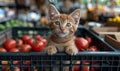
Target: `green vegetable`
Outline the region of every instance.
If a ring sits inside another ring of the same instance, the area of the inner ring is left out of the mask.
[[[18,31],[18,37],[22,37],[22,31]]]
[[[0,24],[0,30],[3,30],[7,28],[2,24]]]
[[[28,25],[28,23],[24,21],[22,24],[23,27],[27,27]]]
[[[10,23],[8,22],[6,22],[5,25],[6,28],[11,28],[12,27]]]

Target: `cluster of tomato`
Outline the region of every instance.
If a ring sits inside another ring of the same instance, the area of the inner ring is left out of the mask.
[[[45,47],[47,44],[47,40],[42,37],[43,36],[37,35],[36,35],[32,37],[27,35],[23,35],[21,39],[17,39],[15,40],[11,38],[7,39],[4,43],[3,47],[0,47],[0,52],[31,52],[29,51],[36,52],[42,52]],[[2,71],[10,71],[10,67],[6,66],[3,66],[2,69]],[[9,61],[1,61],[1,64],[9,64]],[[20,71],[20,67],[14,67],[14,71]],[[30,71],[30,67],[24,67],[24,71]],[[13,64],[21,64],[21,62],[19,61],[13,61]],[[29,61],[24,61],[24,64],[31,64],[31,62]],[[35,67],[34,70],[34,71],[38,71]]]
[[[43,50],[47,44],[48,43],[46,39],[45,39],[41,36],[40,35],[36,35],[32,37],[28,35],[23,35],[21,39],[17,39],[15,40],[11,38],[7,39],[4,43],[3,47],[0,48],[0,52],[31,52],[29,51],[35,52],[39,52],[43,51]],[[91,37],[82,38],[84,37],[78,37],[77,39],[76,37],[75,43],[80,52],[83,51],[97,52],[98,51],[97,47],[93,45],[93,41]],[[90,63],[92,62],[88,61],[84,60],[86,61],[83,61],[79,62],[81,61],[76,61],[75,64],[81,64],[79,63],[83,64],[87,64],[88,66],[81,66],[83,67],[77,66],[73,66],[73,68],[74,70],[72,71],[80,71],[80,68],[82,68],[82,71],[89,71],[90,69],[90,65],[89,67]],[[3,71],[9,71],[10,69],[10,67],[3,66]],[[98,67],[92,67],[92,69],[91,67],[92,71],[98,71]],[[13,64],[21,64],[21,62],[19,61],[13,61]],[[14,71],[20,71],[20,68],[18,67],[14,67]],[[24,70],[26,71],[30,71],[30,67],[25,67]],[[2,61],[2,64],[9,64],[9,62],[7,61]],[[24,61],[24,64],[31,64],[31,62],[29,61]],[[96,61],[95,61],[92,63],[100,63]],[[37,71],[36,67],[34,70],[35,71]]]
[[[83,52],[97,52],[98,50],[98,49],[94,44],[93,46],[93,42],[92,38],[87,36],[88,37],[82,38],[84,37],[80,37],[75,40],[75,43],[80,52],[82,51]],[[89,61],[85,60],[82,60],[84,61],[75,61],[75,64],[79,64],[80,65],[81,62],[82,65],[86,65],[87,66],[82,66],[81,69],[82,67],[82,71],[90,71],[90,66],[89,66],[91,62],[92,61],[87,60]],[[73,66],[74,71],[80,71],[80,67],[81,66],[74,66],[74,68]],[[97,67],[91,67],[91,71],[98,71],[99,68]],[[93,61],[93,64],[99,64],[99,62],[97,61]]]
[[[44,48],[47,44],[47,40],[43,38],[43,37],[39,35],[34,35],[36,36],[31,37],[27,35],[22,35],[24,36],[20,39],[17,39],[15,40],[11,38],[7,39],[4,43],[4,47],[2,47],[0,48],[0,52],[31,52],[29,51],[35,52],[39,52],[43,51]]]
[[[75,43],[77,47],[79,50],[80,51],[87,51],[85,50],[89,51],[96,52],[98,51],[97,47],[93,45],[93,41],[91,37],[88,36],[84,38],[82,37],[80,37],[76,38]]]
[[[11,71],[9,66],[4,66],[2,67],[2,71]],[[21,68],[23,68],[23,71],[31,71],[31,68],[29,67],[25,66]],[[19,66],[15,66],[14,68],[13,66],[13,71],[21,71],[20,67]],[[20,65],[22,62],[19,61],[13,61],[12,64],[16,65]],[[24,63],[22,64],[28,65],[32,64],[31,63],[31,61],[27,60],[28,61],[23,61],[23,62]],[[7,61],[2,61],[1,64],[7,64],[8,65],[10,63]],[[35,67],[33,67],[33,71],[37,71],[39,70]]]

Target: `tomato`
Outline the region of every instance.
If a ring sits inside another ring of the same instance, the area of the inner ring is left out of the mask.
[[[82,67],[82,71],[90,71],[90,66],[82,66],[81,69]],[[80,66],[74,66],[73,70],[74,68],[74,71],[80,71]],[[91,64],[87,61],[82,61],[82,64],[88,65]],[[80,61],[76,61],[75,64],[80,64]],[[94,68],[95,67],[92,67],[92,71],[95,71]]]
[[[19,67],[15,67],[14,70],[15,71],[20,71],[20,68]]]
[[[24,61],[24,64],[31,64],[31,62],[29,61]]]
[[[42,37],[41,35],[37,35],[33,37],[35,38],[35,39],[39,41],[41,41]]]
[[[43,50],[44,46],[45,46],[43,42],[40,41],[35,43],[32,45],[32,51],[39,52],[41,52]]]
[[[0,47],[0,52],[6,52],[8,51],[4,48]]]
[[[75,43],[77,47],[79,50],[80,51],[82,51],[88,48],[89,44],[87,40],[81,37],[82,38],[77,38],[75,41]]]
[[[32,46],[32,44],[33,44],[35,40],[31,38],[32,39],[28,39],[25,43],[26,44],[28,44]]]
[[[20,52],[29,52],[30,51],[32,47],[31,46],[27,44],[24,44],[19,48]]]
[[[24,67],[24,71],[30,71],[30,67]],[[29,61],[24,61],[23,65],[24,64],[31,64],[31,62]]]
[[[90,71],[90,66],[83,66],[82,69],[82,71]],[[83,61],[82,64],[87,64],[85,65],[90,64],[89,62],[85,61]],[[94,71],[94,68],[92,66],[92,71]]]
[[[92,52],[97,52],[98,50],[96,46],[92,46],[87,49]]]
[[[11,63],[16,64],[21,64],[21,62],[19,61],[14,61]]]
[[[7,66],[2,66],[2,71],[9,71],[10,68]],[[1,61],[1,65],[2,64],[8,65],[10,63],[7,61]]]
[[[80,70],[80,66],[74,66],[74,71],[79,71]],[[80,61],[76,61],[75,64],[80,64]]]
[[[92,45],[93,40],[92,39],[92,38],[87,36],[86,39],[88,41],[89,45]]]
[[[16,41],[15,40],[10,38],[11,39],[7,39],[4,44],[5,49],[8,50],[12,48],[15,48],[16,46]]]
[[[3,66],[2,69],[2,71],[10,71],[10,67],[8,66]]]
[[[19,52],[19,49],[17,48],[12,48],[8,51],[11,52]]]
[[[29,39],[31,39],[31,37],[27,35],[23,35],[22,39],[24,43]]]
[[[8,64],[8,61],[1,61],[1,64]]]
[[[44,44],[44,46],[46,46],[48,42],[47,41],[46,39],[41,39],[41,40]]]
[[[16,40],[17,42],[17,47],[20,47],[23,43],[22,39],[18,39]]]
[[[37,35],[33,37],[35,38],[35,39],[39,41],[42,41],[46,47],[47,43],[47,40],[42,37],[43,36]]]

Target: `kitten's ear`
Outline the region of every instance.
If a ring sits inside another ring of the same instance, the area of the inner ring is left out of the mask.
[[[69,15],[75,20],[76,25],[77,23],[78,25],[80,18],[80,9],[78,9],[74,11]]]
[[[58,11],[54,5],[50,5],[49,8],[49,17],[51,21],[55,16],[59,14],[59,12]]]

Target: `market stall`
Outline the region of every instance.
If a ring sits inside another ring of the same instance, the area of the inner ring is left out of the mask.
[[[120,69],[120,10],[119,12],[120,5],[120,1],[118,0],[0,0],[0,71],[119,71]]]

